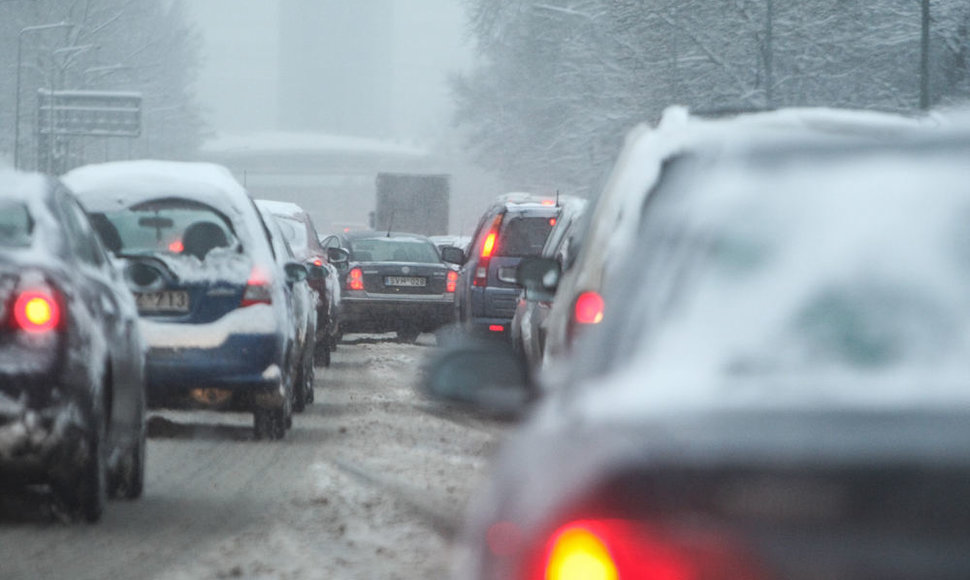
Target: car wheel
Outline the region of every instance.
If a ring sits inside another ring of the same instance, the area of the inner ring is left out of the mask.
[[[53,487],[55,499],[61,502],[71,516],[78,516],[91,524],[98,522],[102,517],[106,501],[106,472],[103,451],[101,429],[87,437],[87,456],[75,475],[67,480],[56,483]]]
[[[144,487],[146,440],[145,432],[142,432],[137,443],[133,445],[127,457],[121,460],[116,471],[111,478],[109,490],[109,495],[114,498],[135,499],[141,497]]]
[[[257,408],[254,412],[254,437],[258,440],[280,440],[284,438],[286,429],[285,424],[286,420],[284,407],[277,408]]]
[[[416,341],[420,334],[420,329],[408,326],[398,330],[396,334],[399,342],[411,344]]]
[[[331,362],[331,348],[329,339],[325,339],[325,340],[317,342],[314,353],[316,361],[318,361],[323,367],[329,367]]]

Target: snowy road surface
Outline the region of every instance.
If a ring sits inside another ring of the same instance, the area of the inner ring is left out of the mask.
[[[42,490],[3,491],[0,500],[0,579],[70,579],[74,580],[267,578],[272,579],[439,579],[446,575],[451,537],[505,427],[428,404],[414,390],[418,367],[434,339],[425,334],[417,345],[406,345],[363,336],[339,346],[330,369],[317,368],[316,403],[296,419],[284,442],[252,442],[250,416],[209,413],[152,413],[145,497],[135,502],[111,501],[100,525],[58,523]]]

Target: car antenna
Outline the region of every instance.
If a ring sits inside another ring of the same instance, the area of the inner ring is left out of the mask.
[[[392,210],[389,217],[387,234],[386,235],[387,238],[390,238],[395,212],[396,211]]]
[[[556,194],[556,207],[560,207],[560,191],[557,187]]]

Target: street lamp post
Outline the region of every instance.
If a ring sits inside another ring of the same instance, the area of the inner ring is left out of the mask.
[[[26,27],[20,30],[18,34],[17,54],[15,111],[14,118],[14,142],[13,146],[14,152],[14,169],[19,168],[19,158],[20,110],[21,82],[22,54],[22,42],[23,38],[26,33],[48,30],[58,28],[66,28],[75,26],[71,23],[65,22],[56,23]]]

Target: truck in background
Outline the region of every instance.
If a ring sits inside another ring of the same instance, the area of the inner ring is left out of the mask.
[[[370,222],[374,230],[415,233],[429,236],[434,235],[443,235],[448,233],[450,186],[450,174],[419,174],[382,172],[376,175],[376,206]]]

